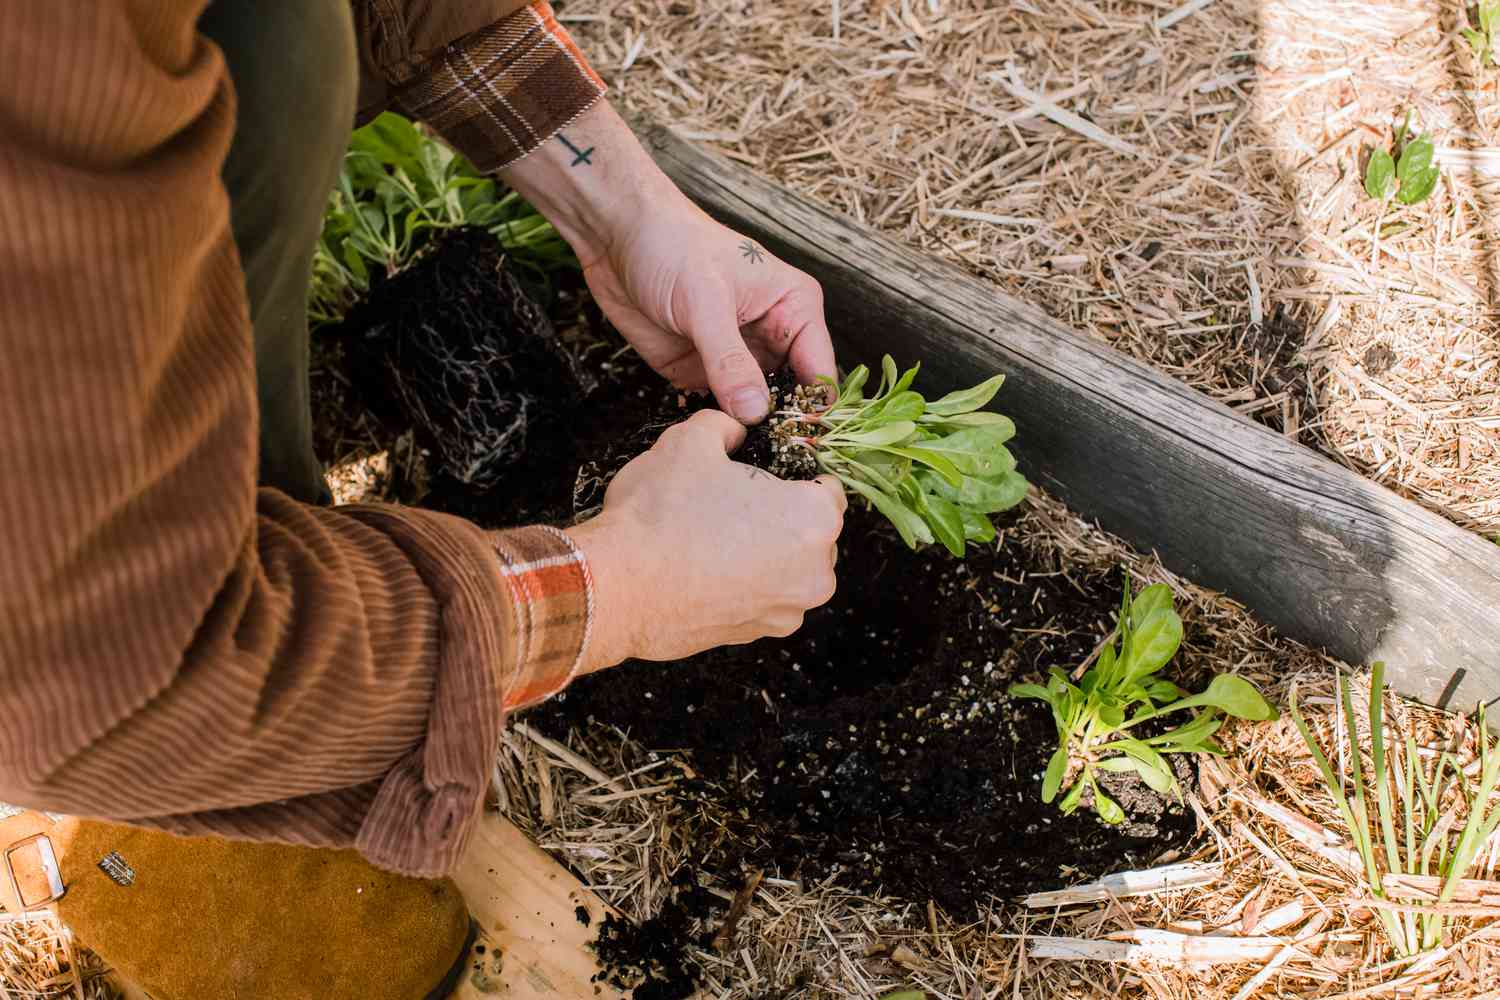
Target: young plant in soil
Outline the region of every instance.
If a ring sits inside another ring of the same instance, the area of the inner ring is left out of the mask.
[[[1392,198],[1404,205],[1415,205],[1433,194],[1441,170],[1434,161],[1435,153],[1432,135],[1427,131],[1413,137],[1411,126],[1412,115],[1409,110],[1397,134],[1394,155],[1382,148],[1374,148],[1368,162],[1364,181],[1367,194],[1382,202],[1382,209]]]
[[[1474,27],[1462,27],[1460,32],[1470,45],[1478,66],[1481,70],[1497,65],[1495,41],[1495,36],[1500,30],[1500,3],[1493,0],[1482,0],[1473,9],[1474,19],[1478,24]]]
[[[387,111],[354,132],[326,211],[323,230],[315,247],[308,313],[314,326],[339,322],[353,305],[371,291],[373,278],[395,275],[416,260],[441,233],[460,228],[483,228],[505,249],[507,258],[545,285],[552,271],[578,267],[573,253],[553,227],[515,192],[505,191],[494,179],[483,176],[463,157],[404,117]]]
[[[1125,820],[1125,811],[1100,788],[1097,772],[1136,773],[1154,792],[1181,794],[1164,754],[1223,753],[1212,737],[1224,721],[1219,712],[1254,721],[1274,719],[1277,711],[1245,679],[1227,674],[1216,675],[1204,691],[1192,695],[1157,674],[1176,653],[1184,633],[1167,585],[1155,584],[1131,598],[1128,576],[1115,633],[1106,639],[1095,662],[1077,680],[1053,666],[1047,684],[1023,683],[1010,687],[1012,697],[1039,699],[1050,705],[1060,741],[1044,772],[1042,799],[1050,803],[1063,791],[1059,809],[1067,815],[1090,802],[1102,821],[1117,825]],[[1131,731],[1151,720],[1186,709],[1200,709],[1189,722],[1153,736],[1137,736]]]
[[[1376,899],[1386,899],[1386,874],[1437,876],[1441,888],[1431,913],[1414,906],[1402,911],[1375,909],[1389,944],[1398,956],[1409,957],[1437,948],[1442,942],[1447,908],[1479,855],[1500,824],[1500,806],[1490,809],[1489,802],[1500,786],[1500,746],[1490,741],[1482,704],[1476,720],[1477,772],[1471,778],[1450,752],[1442,752],[1430,769],[1421,759],[1414,736],[1406,735],[1404,766],[1391,767],[1384,724],[1384,663],[1372,667],[1368,711],[1372,763],[1367,790],[1357,723],[1348,678],[1340,674],[1339,691],[1349,745],[1347,755],[1335,743],[1333,755],[1348,762],[1348,779],[1334,769],[1298,708],[1295,687],[1290,694],[1290,712],[1353,839],[1365,868],[1369,891]],[[1456,820],[1450,797],[1462,802],[1466,819],[1456,839],[1451,832]],[[1381,840],[1372,838],[1368,799],[1373,796]]]
[[[1027,485],[1005,443],[1016,433],[1010,418],[980,409],[992,399],[1003,382],[1002,374],[930,402],[911,388],[919,366],[900,374],[891,356],[883,359],[881,380],[873,396],[863,395],[870,369],[859,365],[840,384],[826,379],[827,389],[796,387],[772,416],[773,471],[793,477],[811,471],[832,474],[851,492],[865,498],[891,522],[909,548],[938,541],[956,556],[963,557],[967,541],[988,542],[997,534],[988,515],[1008,509],[1024,498]],[[823,393],[831,390],[836,394],[830,405]]]

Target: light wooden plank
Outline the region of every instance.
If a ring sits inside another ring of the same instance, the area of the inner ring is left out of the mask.
[[[605,984],[591,981],[599,968],[589,945],[610,908],[511,823],[495,814],[487,813],[480,820],[469,847],[453,875],[484,935],[485,954],[471,956],[471,967],[455,996],[456,1000],[481,1000],[499,995],[511,1000],[550,1000],[580,997],[616,998],[622,995]],[[582,905],[590,915],[587,927],[577,919],[576,909]]]
[[[1154,963],[1177,965],[1207,966],[1221,964],[1257,963],[1271,960],[1286,943],[1282,939],[1267,936],[1249,937],[1201,936],[1152,929],[1138,929],[1103,939],[1043,936],[1028,939],[1030,957],[1040,959],[1100,961],[1125,964]]]
[[[638,132],[666,173],[709,213],[820,280],[841,360],[850,365],[890,353],[903,365],[921,359],[923,388],[940,393],[999,370],[1010,377],[994,405],[1017,421],[1016,449],[1023,472],[1073,507],[1144,550],[1156,550],[1172,570],[1240,600],[1288,636],[1319,646],[1354,664],[1386,659],[1395,691],[1429,702],[1463,709],[1500,696],[1500,548],[1100,342],[1092,340],[952,266],[915,251],[652,125],[638,124]]]

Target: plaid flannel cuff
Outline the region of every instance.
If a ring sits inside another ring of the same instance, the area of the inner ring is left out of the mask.
[[[495,533],[491,536],[501,564],[501,573],[513,600],[513,645],[515,660],[504,683],[503,706],[508,710],[534,705],[563,689],[578,673],[591,631],[593,614],[593,585],[586,559],[568,536],[556,528],[537,526]]]
[[[550,3],[539,1],[446,47],[423,67],[417,78],[395,95],[395,106],[407,115],[423,120],[468,157],[480,171],[498,170],[529,154],[592,106],[605,93],[605,85],[555,18]]]

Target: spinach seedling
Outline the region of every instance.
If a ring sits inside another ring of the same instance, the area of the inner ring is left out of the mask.
[[[900,374],[893,359],[886,355],[878,388],[869,398],[863,392],[871,371],[861,364],[840,383],[825,378],[833,403],[819,398],[817,389],[797,391],[788,408],[777,410],[772,443],[779,453],[798,452],[819,471],[835,476],[847,490],[866,499],[890,521],[910,548],[939,541],[955,556],[963,557],[967,542],[989,542],[997,536],[989,515],[1016,505],[1026,494],[1027,482],[1015,469],[1015,459],[1005,445],[1016,431],[1009,417],[980,409],[992,399],[1003,382],[1002,374],[930,402],[911,388],[919,366]]]
[[[1428,198],[1435,188],[1441,170],[1434,161],[1435,151],[1431,132],[1423,132],[1413,138],[1410,131],[1411,115],[1409,110],[1397,136],[1394,156],[1385,149],[1377,148],[1371,154],[1365,171],[1364,186],[1369,196],[1382,202],[1382,207],[1392,199],[1404,205],[1414,205]]]
[[[1223,753],[1212,737],[1223,723],[1219,712],[1254,721],[1274,719],[1278,713],[1247,680],[1230,674],[1216,675],[1203,692],[1190,695],[1171,681],[1157,676],[1180,646],[1183,630],[1166,584],[1150,585],[1132,599],[1128,575],[1116,629],[1105,641],[1097,658],[1075,683],[1064,670],[1052,667],[1047,684],[1021,683],[1010,688],[1011,697],[1039,699],[1050,705],[1060,741],[1050,759],[1043,778],[1042,799],[1050,804],[1063,792],[1059,807],[1065,815],[1077,810],[1091,791],[1094,810],[1105,823],[1118,824],[1126,818],[1122,807],[1103,792],[1097,780],[1098,772],[1134,772],[1157,794],[1180,793],[1166,753]],[[1186,709],[1199,709],[1189,722],[1155,736],[1139,737],[1129,731],[1150,719]]]
[[[1495,54],[1494,37],[1496,29],[1500,29],[1500,3],[1493,0],[1483,0],[1475,6],[1478,25],[1477,29],[1470,27],[1461,28],[1461,33],[1470,45],[1480,69],[1498,64]]]

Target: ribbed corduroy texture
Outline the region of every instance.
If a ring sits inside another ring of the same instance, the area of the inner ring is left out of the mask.
[[[523,621],[487,536],[464,521],[385,505],[319,510],[256,487],[256,394],[246,300],[219,175],[233,127],[233,98],[221,57],[193,30],[202,0],[7,0],[0,7],[0,491],[0,799],[66,813],[124,819],[182,831],[360,848],[375,864],[411,874],[441,874],[457,859],[488,780],[504,695],[534,670],[514,652]],[[529,549],[574,557],[564,538],[533,528],[517,535]],[[586,631],[581,621],[564,629],[576,648]]]

